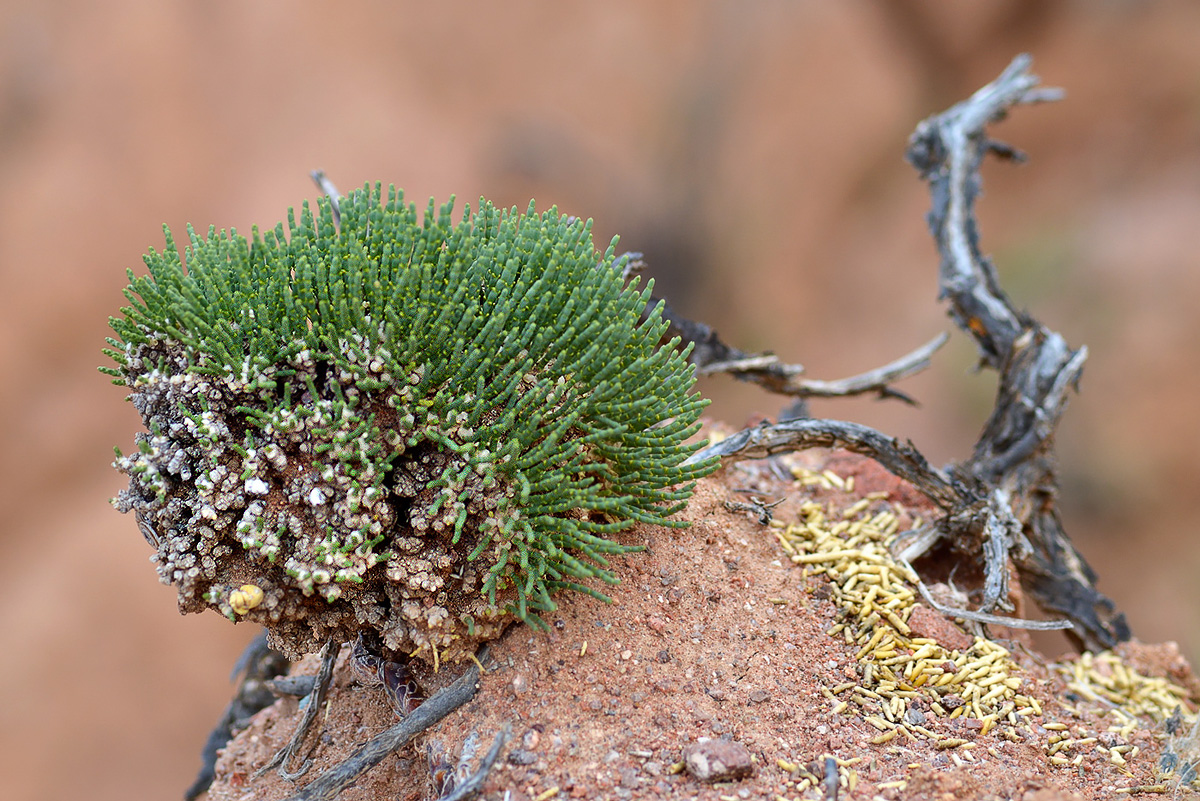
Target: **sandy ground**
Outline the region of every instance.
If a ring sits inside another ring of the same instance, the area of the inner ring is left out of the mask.
[[[1012,656],[1018,711],[993,725],[971,712],[945,717],[964,685],[940,696],[944,711],[918,698],[893,718],[914,725],[888,728],[876,695],[858,693],[866,670],[882,670],[882,657],[858,655],[867,649],[827,632],[842,619],[828,579],[792,562],[770,525],[726,505],[753,497],[783,502],[772,509],[778,523],[796,519],[805,500],[818,504],[835,516],[865,497],[870,516],[889,511],[904,525],[932,511],[917,493],[867,460],[847,454],[806,453],[802,463],[818,473],[829,464],[839,477],[856,479],[852,492],[779,480],[764,463],[736,465],[703,482],[685,515],[692,525],[683,531],[639,526],[627,539],[647,549],[622,559],[610,604],[579,595],[564,595],[545,632],[517,626],[492,645],[475,699],[365,776],[343,799],[433,799],[429,754],[453,767],[467,737],[476,737],[480,754],[507,725],[512,739],[484,789],[486,799],[683,799],[820,798],[825,757],[840,759],[841,798],[968,799],[1060,798],[1102,799],[1133,787],[1176,788],[1155,773],[1166,737],[1161,710],[1114,720],[1110,702],[1079,699],[1062,674],[1019,638],[998,640]],[[397,719],[378,687],[364,686],[343,654],[313,753],[312,771],[296,784],[256,772],[287,740],[300,715],[296,699],[282,700],[260,713],[223,753],[209,801],[287,798]],[[1127,645],[1117,668],[1169,681],[1183,705],[1199,685],[1175,645],[1153,646]],[[749,778],[704,783],[682,766],[686,748],[744,748]],[[919,603],[907,616],[915,632],[950,648],[979,648],[967,634]],[[315,673],[315,656],[295,665],[294,674]]]

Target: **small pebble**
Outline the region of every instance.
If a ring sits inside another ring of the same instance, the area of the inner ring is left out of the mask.
[[[522,765],[522,766],[534,764],[537,760],[536,756],[533,752],[523,748],[510,750],[506,758],[509,763],[515,765]]]
[[[530,729],[522,736],[522,743],[525,748],[531,750],[536,748],[540,741],[540,733],[535,729]]]
[[[734,741],[703,739],[686,747],[683,753],[683,761],[688,772],[697,780],[709,783],[740,780],[753,776],[754,768],[750,752],[741,744]]]

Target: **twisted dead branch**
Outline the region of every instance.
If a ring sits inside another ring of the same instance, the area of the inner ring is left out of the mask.
[[[930,185],[933,204],[928,220],[941,256],[939,287],[958,326],[974,337],[984,363],[1001,374],[994,408],[970,459],[952,468],[959,477],[980,487],[1003,492],[1019,525],[1020,547],[1010,550],[1026,590],[1045,609],[1061,613],[1074,623],[1073,634],[1085,648],[1108,648],[1130,637],[1129,626],[1110,600],[1095,589],[1096,576],[1066,536],[1055,507],[1057,488],[1052,436],[1067,403],[1067,389],[1076,387],[1087,353],[1084,347],[1073,351],[1062,336],[1016,308],[1001,288],[994,266],[979,250],[975,205],[980,186],[980,164],[989,152],[1011,160],[1023,160],[1022,153],[987,136],[986,126],[1002,119],[1013,106],[1057,100],[1063,92],[1039,87],[1030,55],[1016,57],[998,78],[965,101],[920,123],[911,138],[906,157]],[[989,559],[989,575],[995,559]]]
[[[897,555],[906,560],[916,559],[942,540],[951,539],[959,549],[978,553],[986,574],[978,610],[952,609],[936,605],[942,612],[983,622],[1015,622],[992,614],[993,609],[1008,610],[1008,563],[1011,558],[1029,595],[1043,608],[1064,615],[1078,644],[1090,649],[1111,647],[1131,636],[1124,617],[1095,587],[1096,576],[1068,539],[1055,509],[1056,485],[1053,432],[1066,407],[1068,389],[1075,388],[1088,351],[1071,349],[1063,337],[1015,307],[1001,288],[994,266],[981,252],[974,204],[981,186],[980,165],[988,153],[1018,162],[1025,158],[1018,150],[987,137],[986,126],[1003,119],[1014,106],[1057,100],[1062,91],[1039,87],[1028,55],[1020,55],[996,79],[966,100],[921,122],[910,139],[906,157],[929,184],[933,203],[928,220],[940,254],[939,288],[957,325],[976,340],[983,364],[1000,372],[996,404],[970,458],[941,472],[931,468],[914,448],[863,426],[831,420],[791,421],[747,430],[694,454],[693,460],[715,455],[725,460],[762,457],[785,450],[837,446],[868,455],[927,494],[946,514],[940,521],[898,543]],[[1016,621],[1017,625],[1040,628],[1052,626]],[[698,352],[715,336],[697,342]]]

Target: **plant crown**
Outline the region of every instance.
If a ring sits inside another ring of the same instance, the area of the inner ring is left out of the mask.
[[[182,611],[211,607],[266,624],[274,645],[291,654],[312,651],[328,638],[374,630],[388,648],[460,659],[515,618],[537,622],[537,612],[553,609],[552,592],[566,588],[599,595],[587,580],[615,581],[606,556],[634,549],[610,538],[637,521],[667,526],[712,464],[680,465],[699,446],[688,443],[705,402],[691,392],[693,372],[675,342],[659,347],[666,326],[649,293],[625,287],[611,246],[600,256],[592,244],[590,223],[550,212],[501,211],[485,201],[453,223],[452,201],[419,217],[400,191],[369,185],[333,205],[327,198],[267,232],[189,234],[182,259],[168,229],[165,249],[145,256],[149,275],[130,274],[123,317],[111,319],[113,368],[102,368],[127,387],[146,426],[135,452],[114,462],[131,480],[115,505],[136,514],[164,581],[178,586]]]

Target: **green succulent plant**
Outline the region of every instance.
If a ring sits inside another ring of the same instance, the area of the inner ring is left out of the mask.
[[[606,557],[633,549],[610,538],[637,521],[668,526],[713,462],[684,466],[705,400],[692,393],[693,371],[675,344],[659,347],[666,326],[657,308],[645,313],[650,291],[626,288],[610,247],[600,255],[592,243],[590,223],[548,212],[501,211],[485,201],[452,223],[452,202],[419,215],[398,190],[368,186],[341,199],[337,212],[327,198],[267,232],[190,234],[182,260],[168,229],[165,249],[147,254],[148,276],[129,273],[128,300],[106,352],[118,366],[102,369],[128,388],[147,430],[137,436],[137,450],[113,463],[131,480],[114,505],[136,515],[164,582],[177,585],[181,612],[209,608],[264,624],[275,647],[293,656],[314,650],[328,639],[372,631],[394,652],[459,660],[515,619],[537,622],[560,588],[600,595],[589,581],[616,582]]]

